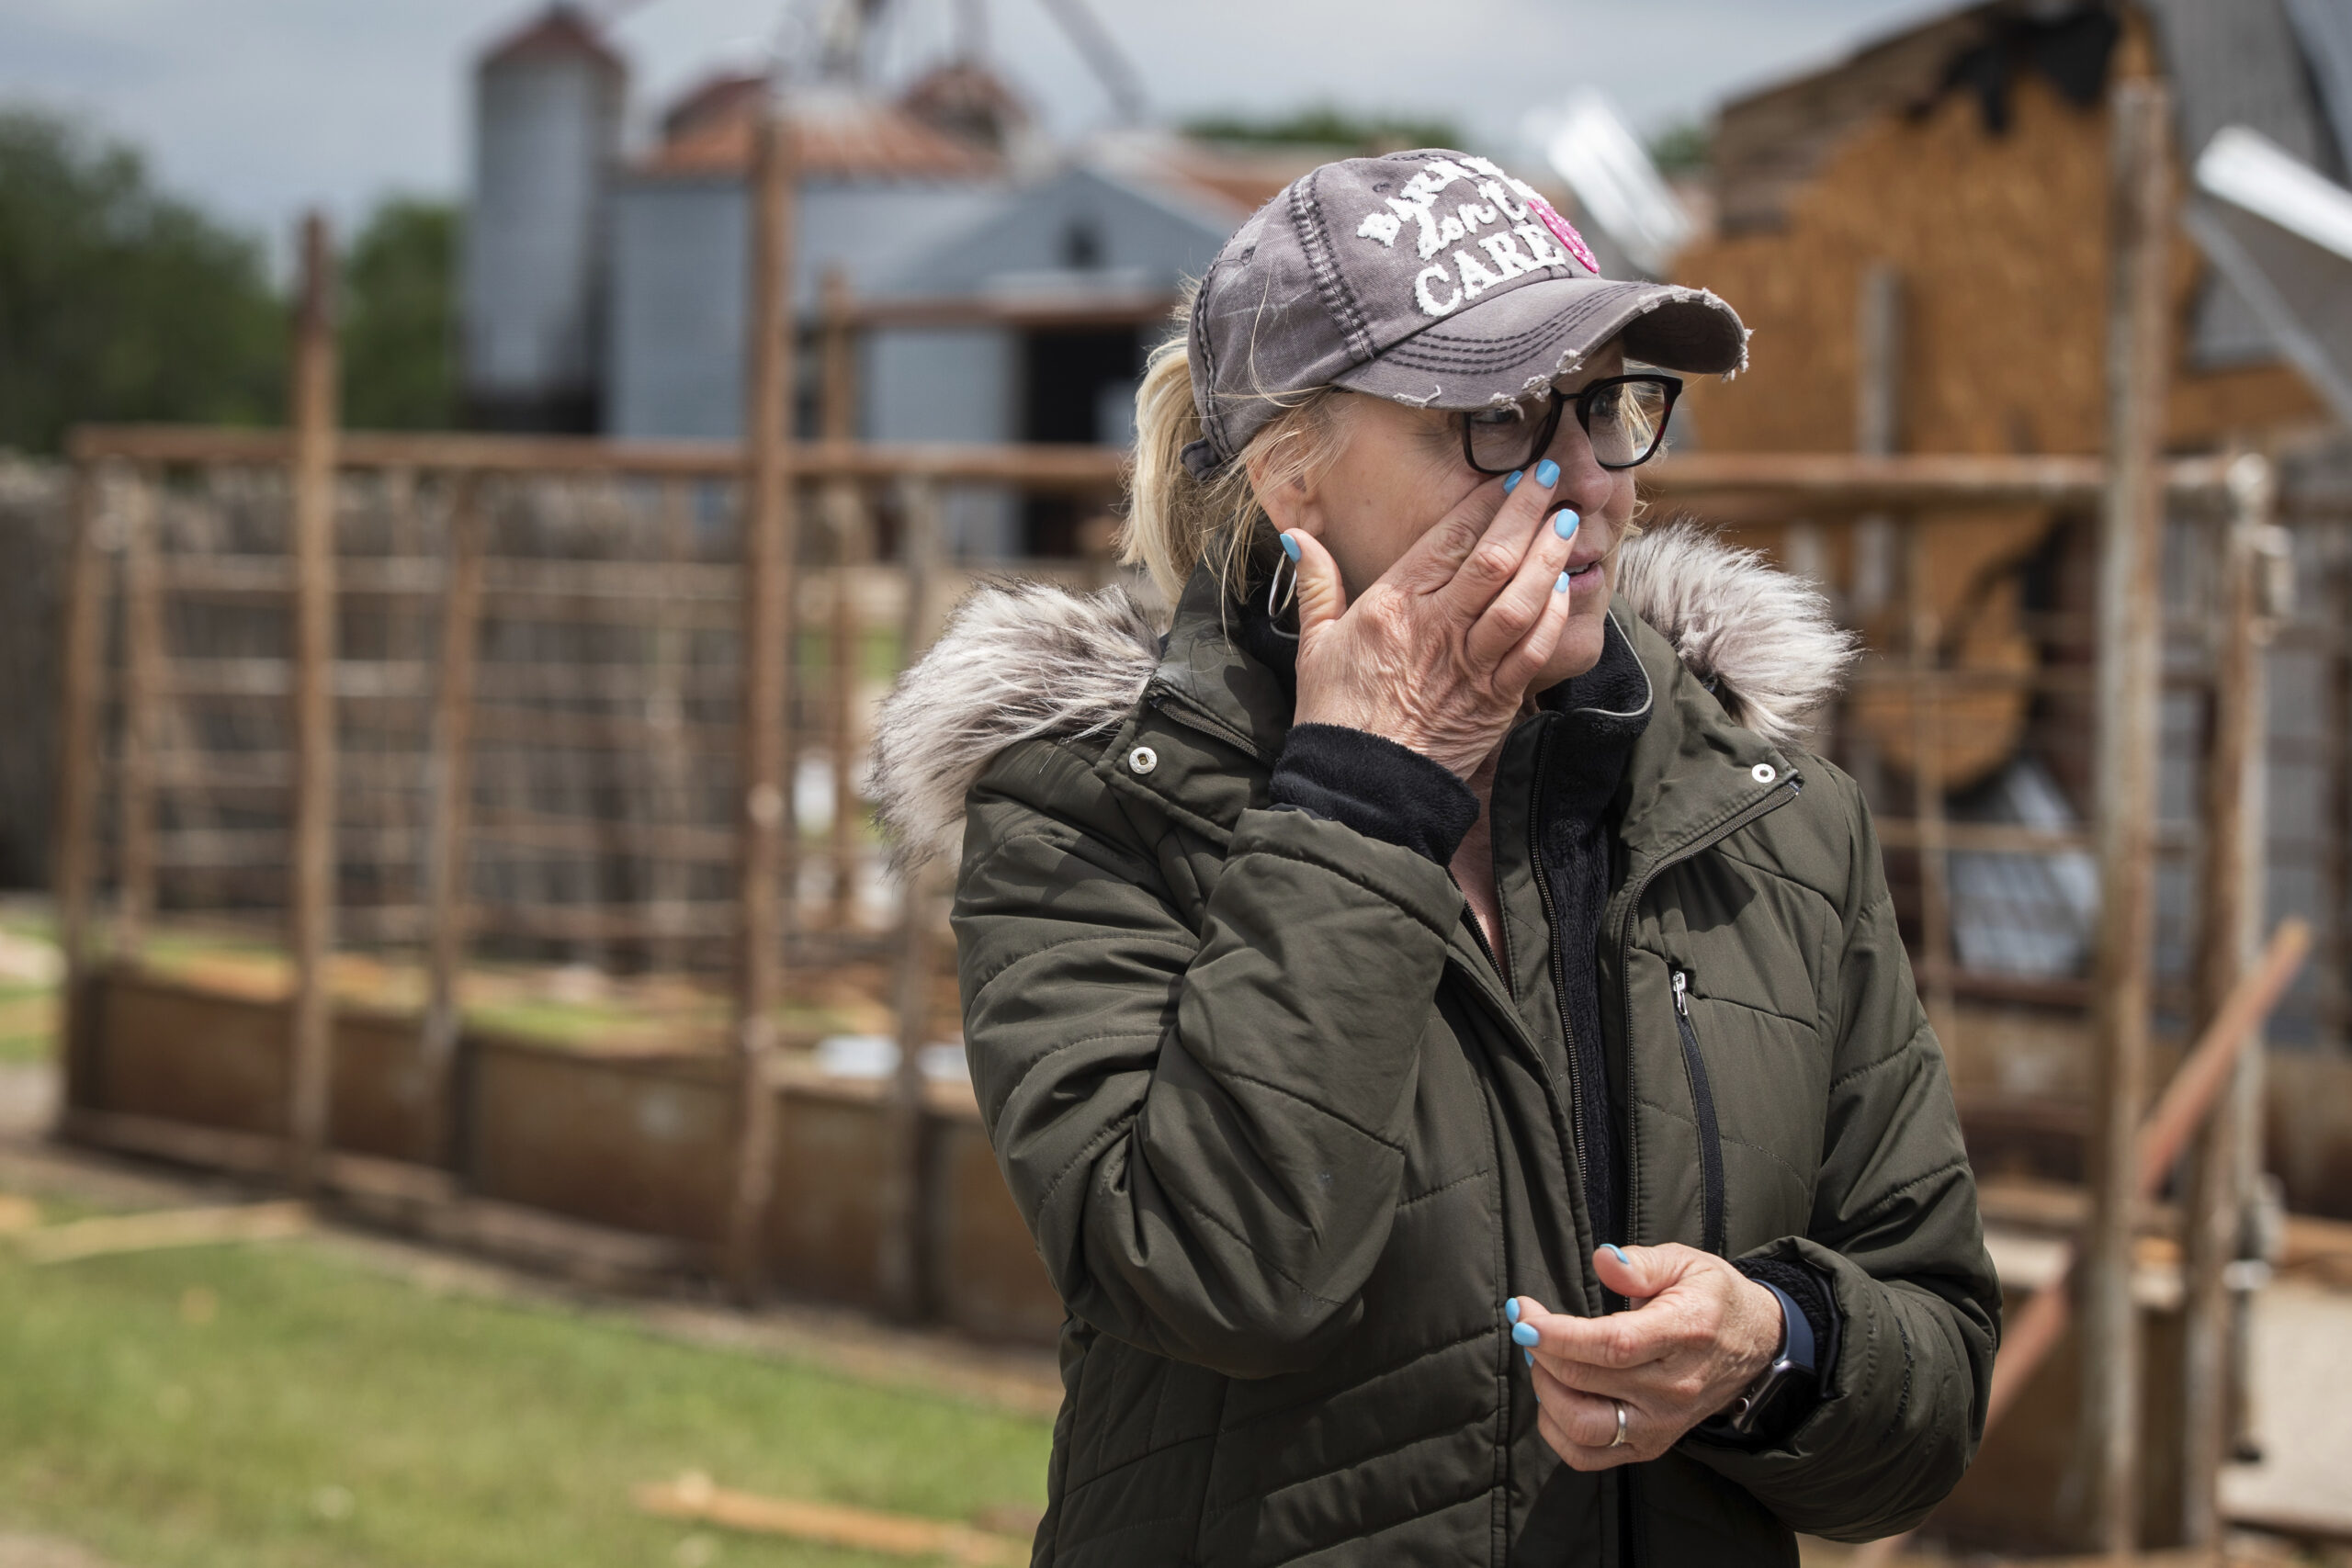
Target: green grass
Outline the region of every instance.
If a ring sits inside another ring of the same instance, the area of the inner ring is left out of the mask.
[[[634,1509],[630,1488],[697,1468],[731,1488],[963,1519],[989,1509],[1040,1507],[1049,1434],[1046,1422],[848,1381],[808,1367],[702,1350],[653,1338],[611,1318],[436,1295],[314,1246],[126,1255],[33,1269],[0,1246],[0,1528],[58,1534],[134,1568],[276,1568],[279,1565],[665,1565],[680,1562],[843,1568],[881,1559],[660,1521]]]

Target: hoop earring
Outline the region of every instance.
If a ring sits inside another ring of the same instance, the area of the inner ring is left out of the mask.
[[[1284,556],[1277,561],[1269,587],[1267,609],[1272,627],[1277,637],[1295,642],[1300,635],[1295,631],[1285,631],[1279,624],[1279,616],[1295,604],[1297,585],[1297,576],[1295,565]],[[1283,580],[1285,570],[1291,574],[1287,592],[1283,591]]]

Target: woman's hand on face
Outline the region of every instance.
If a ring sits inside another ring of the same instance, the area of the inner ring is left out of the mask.
[[[1568,620],[1571,596],[1563,575],[1577,525],[1574,512],[1549,516],[1560,470],[1547,458],[1507,491],[1501,479],[1478,486],[1351,604],[1337,565],[1317,539],[1295,528],[1281,536],[1298,564],[1297,721],[1339,725],[1377,734],[1427,755],[1465,779],[1476,771],[1515,720],[1531,681],[1542,671]]]
[[[1659,1457],[1694,1426],[1722,1412],[1769,1366],[1781,1341],[1784,1323],[1777,1297],[1717,1257],[1680,1245],[1601,1249],[1593,1259],[1603,1284],[1634,1303],[1629,1311],[1594,1318],[1558,1315],[1527,1297],[1516,1298],[1519,1343],[1533,1335],[1532,1372],[1540,1407],[1539,1430],[1549,1444],[1572,1469],[1594,1471]],[[1615,1447],[1620,1403],[1625,1408],[1624,1443]]]

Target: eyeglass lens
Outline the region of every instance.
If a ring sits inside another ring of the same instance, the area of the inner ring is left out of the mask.
[[[1468,415],[1464,420],[1469,456],[1474,466],[1485,472],[1503,472],[1531,465],[1541,457],[1555,433],[1563,401],[1577,402],[1598,464],[1610,468],[1635,466],[1651,457],[1662,436],[1670,402],[1669,387],[1662,380],[1641,378],[1602,383],[1583,395],[1555,396],[1541,402]]]

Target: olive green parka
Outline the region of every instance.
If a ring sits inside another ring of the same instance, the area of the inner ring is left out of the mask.
[[[1848,652],[1812,593],[1741,553],[1679,527],[1627,547],[1611,618],[1646,671],[1654,707],[1612,807],[1610,891],[1596,965],[1630,1240],[1802,1259],[1828,1280],[1843,1326],[1817,1408],[1781,1445],[1755,1453],[1689,1437],[1657,1461],[1593,1475],[1566,1469],[1538,1436],[1532,1387],[1502,1312],[1513,1293],[1583,1314],[1604,1310],[1577,1159],[1572,1082],[1530,832],[1539,716],[1512,731],[1493,789],[1491,836],[1506,942],[1489,956],[1445,867],[1337,822],[1269,807],[1268,779],[1291,718],[1283,682],[1235,646],[1215,581],[1196,576],[1163,641],[1122,592],[1086,597],[1033,582],[981,590],[884,709],[875,781],[887,817],[915,855],[963,839],[954,915],[973,1083],[1001,1166],[1069,1314],[1039,1566],[1795,1563],[1794,1529],[1851,1540],[1908,1529],[1952,1488],[1975,1450],[1997,1332],[1998,1298],[1942,1057],[1917,998],[1868,814],[1851,780],[1794,745],[1796,719],[1827,693]]]

